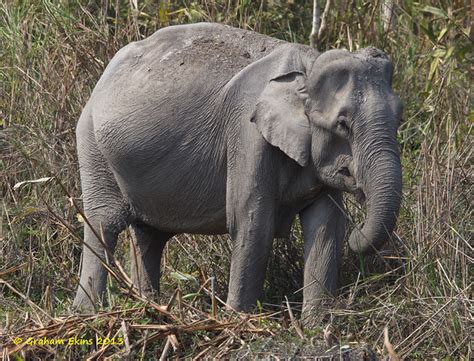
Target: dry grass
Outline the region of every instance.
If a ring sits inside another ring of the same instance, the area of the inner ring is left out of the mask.
[[[380,355],[413,359],[472,359],[473,308],[472,289],[472,134],[473,114],[470,105],[469,69],[472,63],[472,42],[468,37],[468,9],[436,0],[421,4],[408,2],[397,9],[398,27],[386,33],[379,18],[380,2],[339,1],[328,17],[328,30],[319,48],[377,46],[389,53],[395,66],[394,87],[405,104],[404,122],[399,132],[404,172],[404,201],[396,234],[389,246],[377,256],[360,258],[346,250],[341,273],[341,289],[336,299],[321,310],[320,327],[304,331],[301,339],[290,319],[284,296],[288,295],[293,312],[297,318],[301,292],[292,293],[301,286],[302,240],[296,224],[289,241],[276,240],[265,289],[265,302],[254,317],[226,311],[214,297],[224,298],[227,286],[230,250],[229,238],[183,235],[170,241],[165,254],[164,295],[159,304],[146,300],[131,288],[127,277],[129,235],[123,233],[110,281],[107,311],[92,317],[70,316],[69,309],[77,283],[80,256],[82,224],[74,203],[80,204],[74,130],[80,111],[107,62],[122,45],[150,34],[162,26],[195,21],[217,21],[252,29],[291,41],[307,43],[311,21],[311,3],[303,1],[267,7],[258,2],[198,1],[176,1],[167,9],[167,2],[139,1],[137,10],[133,1],[85,2],[29,1],[6,1],[0,5],[0,81],[0,127],[2,211],[0,265],[0,345],[4,359],[40,357],[75,358],[92,357],[141,358],[160,357],[166,349],[168,357],[227,356],[234,348],[241,357],[280,355],[313,355],[331,347],[334,354],[341,346],[367,343]],[[123,345],[43,346],[13,345],[14,337],[70,338],[75,336],[86,339],[121,337]],[[18,182],[54,176],[50,182],[13,187]],[[347,199],[354,223],[364,215]],[[209,281],[213,276],[216,281],[213,298]]]

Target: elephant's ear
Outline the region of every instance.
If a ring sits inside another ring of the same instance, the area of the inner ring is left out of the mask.
[[[251,119],[267,142],[277,147],[302,166],[308,165],[310,159],[311,149],[311,137],[309,121],[305,113],[305,102],[308,97],[305,86],[305,75],[303,71],[295,70],[290,71],[282,71],[281,75],[272,78],[268,83],[261,94]]]

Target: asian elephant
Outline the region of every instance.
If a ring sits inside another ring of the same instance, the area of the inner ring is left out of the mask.
[[[161,254],[168,239],[178,233],[218,234],[229,233],[234,241],[227,304],[237,310],[249,310],[261,295],[267,263],[274,238],[287,236],[294,218],[299,215],[304,237],[305,256],[303,309],[308,310],[324,292],[336,291],[338,266],[346,224],[341,192],[350,192],[366,204],[367,214],[364,224],[353,231],[348,241],[354,252],[367,253],[380,247],[394,228],[401,200],[402,174],[396,135],[401,116],[401,102],[391,89],[392,66],[385,54],[373,47],[358,51],[332,50],[321,54],[307,46],[289,43],[256,33],[217,24],[200,23],[163,28],[148,38],[125,46],[112,59],[96,86],[80,117],[77,127],[77,145],[85,214],[89,224],[85,228],[82,269],[74,306],[86,310],[94,309],[95,299],[104,293],[107,272],[95,254],[104,258],[104,247],[97,237],[100,232],[110,251],[114,250],[118,234],[129,225],[137,248],[138,264],[132,266],[133,279],[147,292],[158,292]]]

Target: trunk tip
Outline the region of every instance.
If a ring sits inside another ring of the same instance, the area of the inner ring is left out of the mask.
[[[371,240],[364,234],[364,230],[363,223],[353,230],[349,238],[349,245],[352,251],[359,254],[364,255],[369,255],[375,253],[375,251],[381,248],[385,242],[385,237],[380,237],[380,239]]]

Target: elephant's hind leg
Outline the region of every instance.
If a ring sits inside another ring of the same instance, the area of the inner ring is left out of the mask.
[[[133,240],[130,249],[132,280],[135,286],[139,289],[140,293],[153,297],[159,295],[159,287],[161,272],[160,266],[162,254],[167,241],[173,236],[173,234],[162,232],[156,229],[142,223],[131,223],[130,228]]]
[[[125,201],[114,176],[105,159],[99,150],[94,140],[92,140],[87,128],[88,124],[86,123],[78,128],[78,153],[83,196],[84,212],[86,219],[84,223],[84,242],[79,285],[74,302],[72,306],[82,312],[93,312],[97,302],[102,299],[106,285],[107,271],[104,266],[113,254],[115,248],[118,235],[128,224],[131,217],[130,205]]]
[[[116,199],[110,199],[107,203],[105,194],[100,203],[96,200],[97,206],[91,206],[90,202],[86,201],[86,197],[84,194],[84,211],[87,221],[84,226],[84,242],[82,258],[82,264],[79,285],[73,305],[77,309],[84,312],[92,312],[98,300],[101,300],[105,290],[106,285],[107,271],[103,264],[109,262],[114,252],[118,235],[126,226],[129,215],[128,207],[120,200]]]

